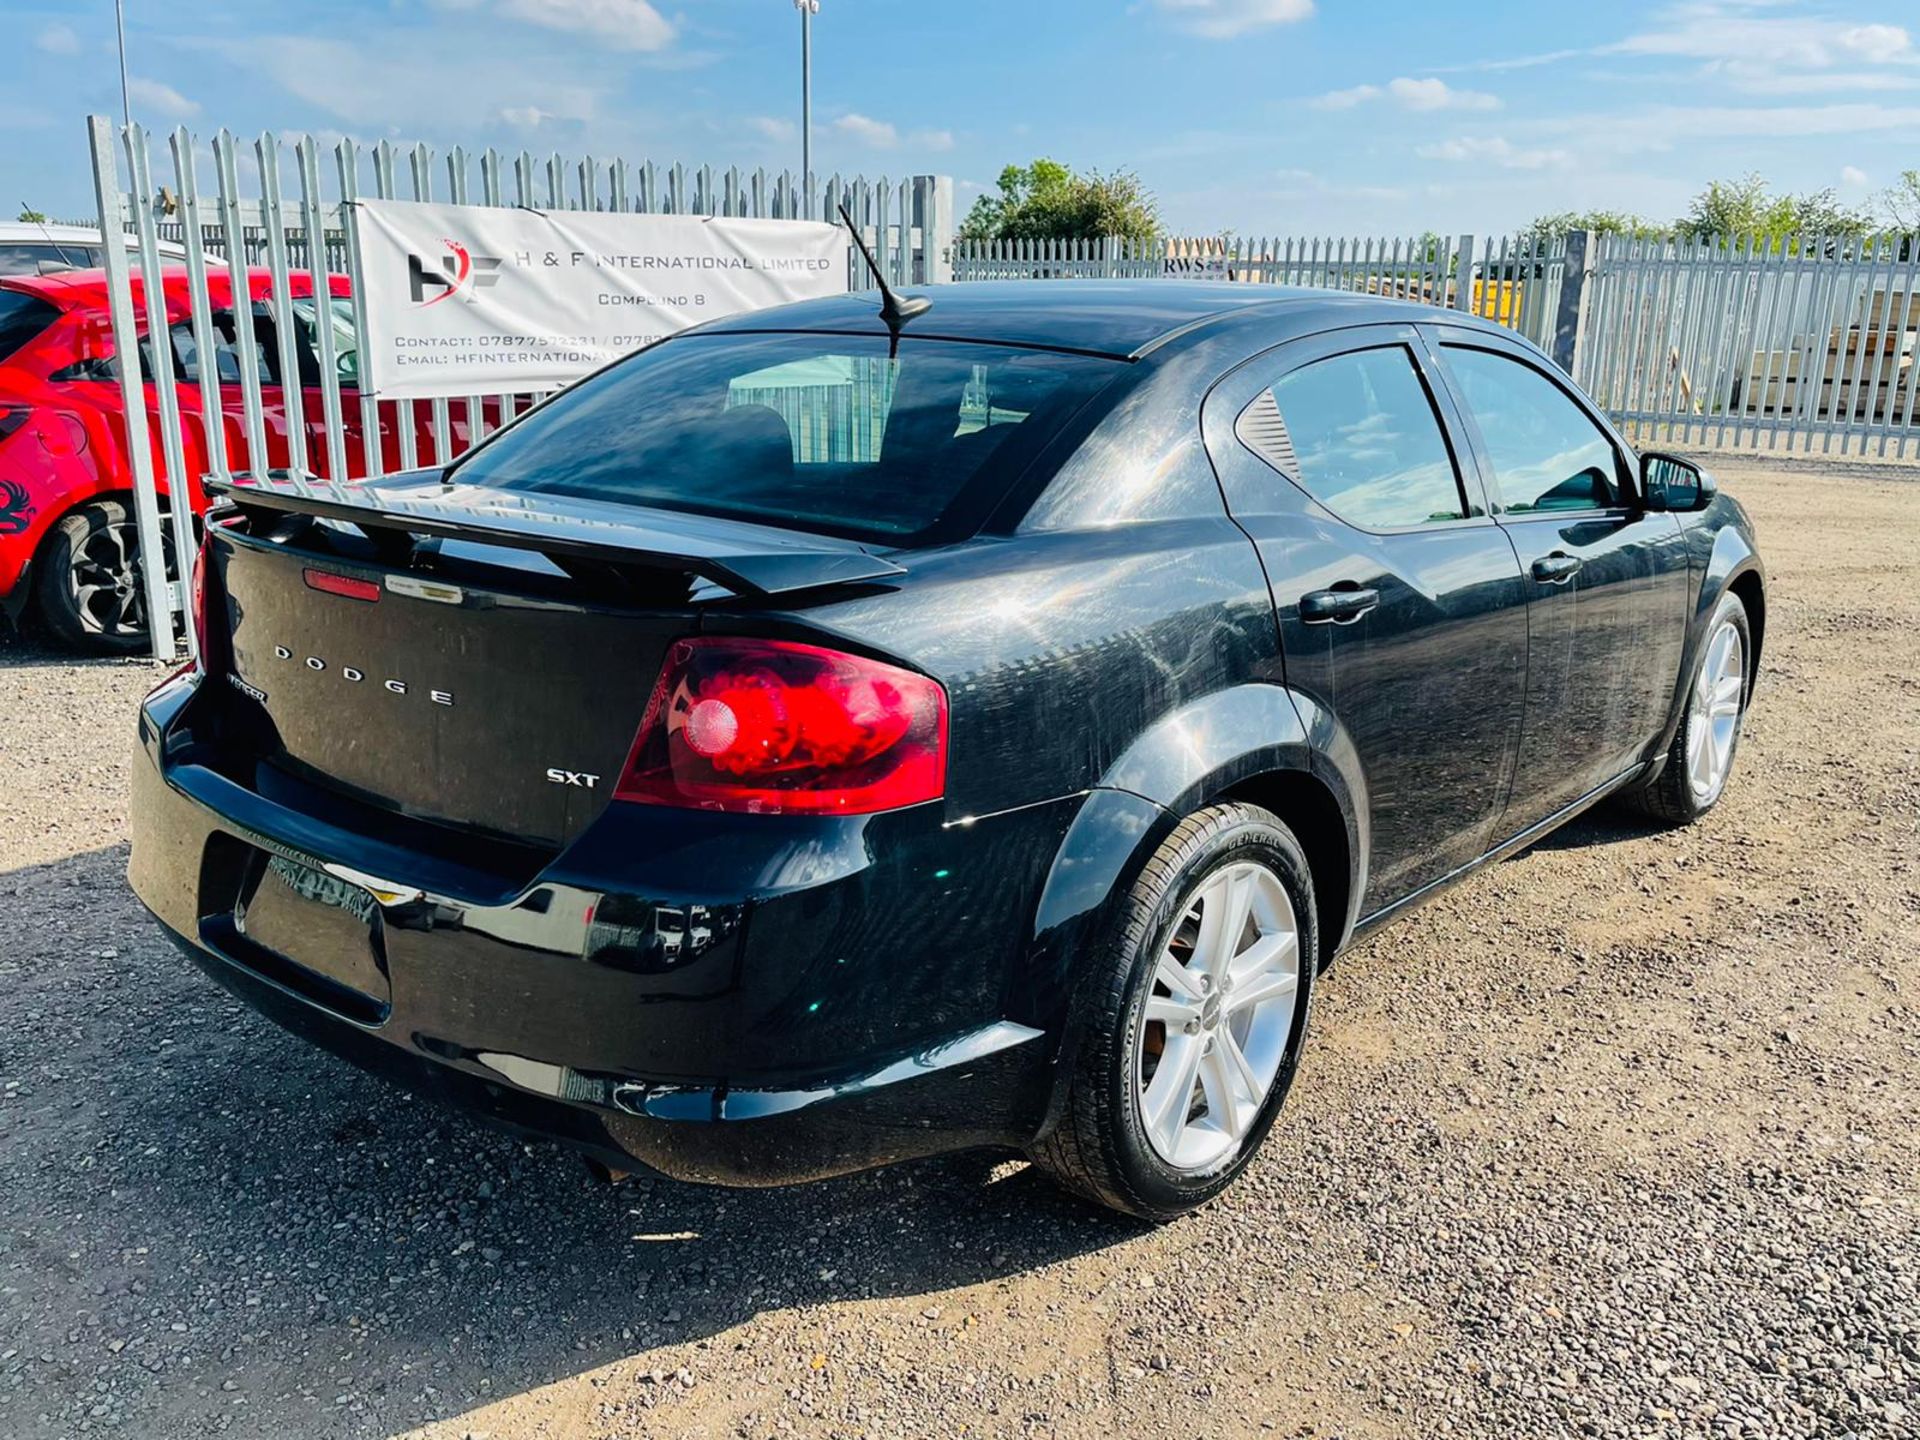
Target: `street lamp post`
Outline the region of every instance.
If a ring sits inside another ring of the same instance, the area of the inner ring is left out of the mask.
[[[802,142],[803,158],[801,183],[806,218],[813,219],[814,197],[812,180],[813,172],[811,156],[811,19],[820,10],[819,0],[792,0],[801,17],[802,101]]]

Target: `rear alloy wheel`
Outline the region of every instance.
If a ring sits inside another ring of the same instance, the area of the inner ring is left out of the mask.
[[[36,592],[39,612],[51,633],[69,645],[121,653],[140,651],[149,645],[144,587],[136,525],[125,503],[108,498],[82,505],[55,523],[37,563]],[[163,534],[169,579],[177,574],[171,537],[162,514]]]
[[[1157,962],[1135,1043],[1136,1101],[1143,1130],[1157,1154],[1175,1169],[1200,1172],[1241,1147],[1272,1086],[1285,1050],[1299,996],[1299,931],[1292,904],[1274,872],[1256,861],[1237,861],[1212,872],[1196,891]]]
[[[1648,816],[1671,825],[1686,825],[1716,805],[1725,791],[1742,732],[1749,694],[1750,627],[1745,607],[1739,597],[1729,592],[1720,599],[1708,624],[1687,694],[1685,712],[1662,770],[1652,784],[1626,793],[1626,802]]]
[[[1063,1119],[1033,1151],[1033,1160],[1062,1184],[1114,1209],[1156,1222],[1171,1219],[1208,1201],[1227,1187],[1256,1153],[1293,1079],[1307,1026],[1318,939],[1310,870],[1295,837],[1274,815],[1248,804],[1226,804],[1202,810],[1182,823],[1116,905],[1082,988],[1089,1007]]]

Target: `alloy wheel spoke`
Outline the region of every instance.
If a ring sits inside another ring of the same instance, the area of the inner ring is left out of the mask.
[[[1265,972],[1277,969],[1292,969],[1297,956],[1297,936],[1291,929],[1263,935],[1233,960],[1229,974],[1236,994],[1244,985],[1253,981]]]
[[[1164,1153],[1171,1154],[1175,1149],[1191,1106],[1191,1097],[1204,1046],[1197,1037],[1180,1036],[1171,1040],[1161,1057],[1160,1065],[1142,1097],[1142,1116],[1147,1128]]]
[[[1199,1080],[1206,1097],[1209,1113],[1218,1128],[1228,1136],[1236,1138],[1243,1132],[1242,1103],[1236,1089],[1230,1064],[1217,1044],[1211,1052],[1203,1055],[1199,1068]]]
[[[80,585],[75,588],[74,595],[76,606],[81,612],[97,619],[102,618],[95,602],[104,594],[111,603],[114,599],[114,588],[109,585]]]
[[[1217,977],[1223,973],[1237,946],[1250,904],[1251,879],[1234,867],[1218,873],[1210,879],[1197,898],[1201,906],[1201,922],[1194,946],[1191,965]]]
[[[1148,1022],[1160,1021],[1171,1029],[1182,1026],[1200,1015],[1200,1007],[1178,997],[1156,996],[1148,997],[1143,1018]]]
[[[1263,1095],[1266,1087],[1253,1069],[1251,1063],[1228,1027],[1222,1027],[1218,1035],[1217,1049],[1224,1053],[1239,1081],[1256,1104]]]
[[[1714,638],[1711,648],[1708,670],[1716,675],[1727,672],[1729,655],[1736,638],[1735,633],[1731,626],[1724,626]]]
[[[1174,956],[1164,952],[1155,968],[1155,978],[1175,995],[1196,1003],[1200,1002],[1204,997],[1196,976]]]
[[[1266,1001],[1293,993],[1298,987],[1298,974],[1275,970],[1252,978],[1243,986],[1238,985],[1228,998],[1228,1009],[1231,1014],[1254,1007]]]

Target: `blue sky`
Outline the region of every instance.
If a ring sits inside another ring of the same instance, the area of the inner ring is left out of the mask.
[[[824,0],[815,24],[816,169],[895,174],[937,171],[957,177],[961,208],[1008,163],[1045,154],[1077,166],[1136,170],[1175,230],[1286,233],[1502,232],[1548,211],[1604,206],[1670,219],[1708,179],[1758,170],[1783,187],[1833,190],[1860,204],[1920,160],[1920,17],[1911,0],[1667,0],[1663,3],[1565,4],[1565,0],[1107,0]],[[749,167],[798,167],[798,18],[787,0],[199,0],[127,0],[135,117],[152,127],[298,132]],[[8,219],[22,201],[67,217],[92,213],[82,117],[119,111],[111,0],[3,1],[9,42],[0,53],[0,208]]]

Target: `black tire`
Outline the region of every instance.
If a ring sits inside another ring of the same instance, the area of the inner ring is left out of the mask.
[[[1154,1222],[1169,1221],[1210,1201],[1232,1183],[1259,1150],[1297,1070],[1307,1026],[1319,946],[1310,867],[1297,839],[1277,817],[1253,805],[1234,803],[1209,807],[1187,818],[1165,842],[1103,924],[1084,973],[1078,1004],[1085,1029],[1077,1054],[1063,1117],[1054,1130],[1030,1149],[1032,1162],[1062,1186],[1113,1210]],[[1297,999],[1280,1064],[1264,1101],[1236,1149],[1198,1171],[1179,1170],[1163,1159],[1146,1137],[1136,1096],[1135,1047],[1158,960],[1203,881],[1215,870],[1239,860],[1255,860],[1276,875],[1292,904],[1299,947]]]
[[[77,507],[53,525],[35,563],[35,600],[39,616],[53,637],[68,645],[108,653],[144,652],[150,645],[134,522],[128,505],[117,499],[100,499]],[[169,554],[169,575],[175,571]]]
[[[1703,631],[1705,638],[1688,679],[1686,708],[1660,772],[1650,784],[1625,791],[1619,799],[1626,808],[1672,828],[1690,824],[1711,810],[1724,795],[1737,752],[1752,691],[1753,675],[1751,630],[1745,606],[1738,596],[1730,592],[1721,597]],[[1743,673],[1738,712],[1734,718],[1729,751],[1717,784],[1704,791],[1696,786],[1689,761],[1699,731],[1706,722],[1693,701],[1704,669],[1711,657],[1713,639],[1723,626],[1731,626],[1739,637]]]

